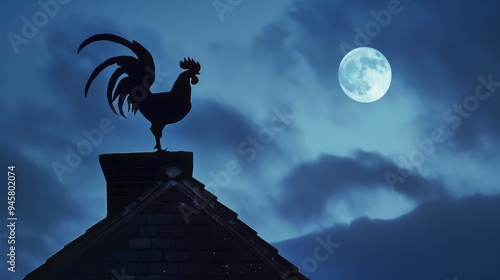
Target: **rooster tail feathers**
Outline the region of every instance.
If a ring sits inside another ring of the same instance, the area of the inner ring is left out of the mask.
[[[126,118],[126,117],[123,111],[123,105],[126,98],[126,94],[120,94],[118,100],[118,105],[119,111],[122,116]]]
[[[109,99],[110,95],[108,95],[108,101],[111,105],[113,109],[114,109],[113,102],[117,99],[118,99],[118,108],[121,116],[126,117],[123,112],[123,105],[125,100],[127,96],[130,96],[131,92],[131,88],[130,77],[126,77],[122,79],[121,79],[118,84],[111,99]],[[116,113],[116,111],[114,110],[113,111]]]
[[[132,92],[139,87],[147,94],[155,79],[155,70],[154,61],[150,53],[142,45],[135,41],[129,41],[119,36],[111,34],[97,34],[86,39],[78,48],[78,53],[85,47],[90,44],[97,41],[108,41],[122,45],[131,50],[137,56],[117,56],[108,59],[95,68],[88,80],[85,89],[85,96],[87,96],[90,86],[96,77],[105,69],[115,63],[120,67],[112,74],[108,83],[107,92],[108,102],[113,112],[118,115],[113,103],[118,97],[118,106],[120,114],[125,117],[123,110],[124,102],[127,98],[129,110],[131,103],[134,114],[137,110],[138,101]],[[118,83],[115,89],[116,82]],[[126,77],[121,76],[126,75]]]
[[[134,43],[127,40],[122,37],[112,34],[96,34],[86,39],[79,47],[77,53],[78,53],[85,47],[91,43],[98,41],[108,41],[120,44],[132,50],[135,48]]]
[[[135,60],[138,65],[133,66],[142,66],[142,70],[141,73],[145,73],[151,78],[150,80],[154,81],[155,77],[155,67],[153,58],[149,51],[143,46],[139,43],[135,41],[129,41],[119,36],[112,34],[97,34],[90,37],[83,42],[80,46],[77,52],[79,53],[82,49],[91,43],[98,41],[108,41],[122,45],[126,47],[132,51],[137,57]]]
[[[85,95],[87,95],[89,90],[90,86],[96,77],[106,68],[114,64],[118,64],[123,61],[128,59],[135,60],[135,58],[130,56],[118,56],[116,57],[110,58],[105,61],[95,68],[88,80],[85,89]]]
[[[108,83],[107,94],[108,103],[110,107],[115,114],[117,114],[117,113],[113,104],[113,101],[117,98],[113,98],[113,91],[115,87],[116,83],[120,77],[124,74],[125,74],[125,70],[124,69],[120,67],[112,74]]]

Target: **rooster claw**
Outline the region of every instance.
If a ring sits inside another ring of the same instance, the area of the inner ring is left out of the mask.
[[[157,149],[156,153],[164,153],[168,152],[168,150],[166,147],[163,151],[163,149]]]

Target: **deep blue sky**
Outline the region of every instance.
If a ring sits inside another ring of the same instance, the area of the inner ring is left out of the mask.
[[[1,279],[19,279],[106,215],[105,183],[98,161],[98,154],[151,151],[155,143],[147,121],[139,114],[124,120],[110,112],[105,95],[109,70],[96,79],[85,99],[84,86],[94,67],[111,56],[127,54],[127,49],[95,42],[77,55],[76,50],[82,41],[95,33],[113,33],[141,43],[153,54],[158,72],[153,91],[168,91],[180,72],[177,61],[189,56],[202,63],[200,82],[193,88],[192,111],[182,122],[165,128],[163,142],[170,150],[193,150],[195,157],[195,177],[255,230],[313,279],[500,279],[500,271],[500,190],[499,181],[500,99],[499,38],[500,30],[499,5],[494,1],[368,1],[295,0],[183,1],[66,1],[59,0],[58,8],[43,18],[44,8],[35,1],[3,1],[0,5],[2,39],[0,57],[1,125],[4,130],[0,143],[2,165],[17,164],[18,271],[15,275],[0,269]],[[377,102],[367,104],[355,103],[342,92],[337,80],[339,64],[348,46],[370,46],[382,52],[392,65],[393,81],[388,93]],[[57,175],[53,167],[55,163],[66,164],[65,156],[85,139],[84,131],[97,130],[102,119],[110,119],[113,128],[72,171]],[[231,162],[236,162],[242,171],[225,183],[213,178]],[[269,135],[269,128],[277,114],[288,115],[284,129]],[[0,193],[2,216],[6,216],[6,185]],[[6,249],[5,228],[0,230],[0,248],[5,259]],[[40,24],[36,31],[23,29],[26,20]],[[234,5],[225,11],[216,9],[213,2]],[[260,136],[265,138],[253,147],[250,139]],[[335,249],[319,247],[326,242],[336,245]]]

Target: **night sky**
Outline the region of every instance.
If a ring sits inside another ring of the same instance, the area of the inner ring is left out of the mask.
[[[312,279],[398,279],[453,280],[500,279],[500,146],[500,71],[499,67],[500,5],[495,1],[424,1],[240,0],[105,1],[41,0],[37,1],[2,1],[0,7],[2,39],[0,56],[1,126],[3,130],[0,142],[2,185],[0,195],[1,215],[7,225],[7,165],[16,165],[17,264],[15,273],[7,272],[7,227],[0,227],[1,279],[20,279],[106,215],[105,181],[98,161],[99,154],[153,151],[154,141],[148,122],[140,113],[124,119],[110,111],[105,92],[112,69],[104,71],[93,83],[86,98],[84,94],[85,83],[95,67],[111,56],[132,54],[126,48],[103,42],[93,43],[77,54],[79,44],[96,33],[112,33],[145,45],[155,59],[157,75],[152,92],[168,91],[180,72],[179,61],[190,56],[201,63],[200,82],[192,88],[192,111],[185,119],[164,129],[162,143],[172,151],[194,151],[194,176],[232,210]],[[357,103],[343,93],[338,82],[338,65],[347,51],[364,45],[381,51],[392,66],[392,84],[385,96],[373,103]],[[96,129],[103,135],[80,160],[68,160],[68,154],[78,149]],[[237,165],[239,174],[225,177],[227,167]],[[102,133],[101,122],[111,123]],[[64,172],[54,166],[65,166]]]

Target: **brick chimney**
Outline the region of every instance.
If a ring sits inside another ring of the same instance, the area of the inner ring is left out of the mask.
[[[193,169],[193,152],[166,152],[164,153],[138,153],[116,154],[104,154],[99,156],[99,160],[107,183],[107,215],[110,216],[118,213],[128,204],[145,191],[151,188],[156,182],[171,178],[179,179],[192,177]]]

